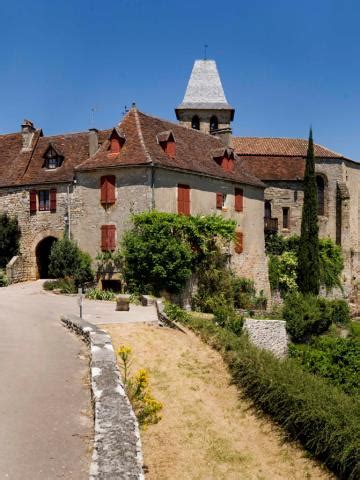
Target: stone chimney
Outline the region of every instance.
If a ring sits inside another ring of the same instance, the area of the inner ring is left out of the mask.
[[[98,141],[98,131],[96,128],[93,128],[89,129],[89,155],[90,157],[95,154],[98,150],[99,146]]]
[[[32,121],[25,119],[24,120],[21,126],[22,140],[22,152],[26,152],[31,151],[32,146],[32,142],[34,135],[35,130],[36,130]]]

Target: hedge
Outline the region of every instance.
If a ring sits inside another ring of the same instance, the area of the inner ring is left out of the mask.
[[[220,351],[229,367],[233,381],[247,396],[251,398],[258,409],[267,414],[287,431],[290,438],[300,441],[307,450],[323,462],[341,478],[354,480],[360,478],[360,401],[347,395],[323,379],[303,370],[293,359],[278,360],[269,353],[258,349],[250,344],[246,336],[237,336],[207,320],[196,318],[189,318],[186,324],[212,346]]]

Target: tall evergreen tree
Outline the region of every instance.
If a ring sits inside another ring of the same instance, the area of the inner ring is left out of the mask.
[[[302,214],[301,233],[299,245],[298,262],[298,284],[299,288],[302,293],[311,293],[316,295],[319,293],[320,283],[319,241],[318,232],[318,227],[317,206],[318,202],[317,195],[317,188],[315,172],[314,149],[312,129],[310,129],[309,139],[304,180],[303,184],[304,188],[304,198]]]

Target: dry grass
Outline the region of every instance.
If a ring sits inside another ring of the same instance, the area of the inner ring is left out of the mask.
[[[251,410],[247,402],[239,399],[238,390],[229,384],[230,377],[220,356],[192,333],[185,334],[171,329],[141,324],[106,325],[112,336],[115,349],[121,344],[131,345],[135,358],[132,370],[142,367],[149,369],[151,386],[155,397],[164,404],[161,421],[142,432],[144,460],[148,470],[146,480],[195,480],[298,479],[327,479],[333,478],[311,459],[305,457],[300,447],[282,441],[279,430],[268,421],[257,417]]]

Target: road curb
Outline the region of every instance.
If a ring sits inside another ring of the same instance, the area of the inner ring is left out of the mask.
[[[90,370],[92,397],[94,406],[95,428],[95,435],[92,459],[89,476],[89,480],[108,480],[112,479],[127,480],[144,480],[142,450],[138,422],[124,389],[110,337],[107,333],[94,325],[73,315],[61,316],[62,323],[75,332],[83,337],[90,349]]]

